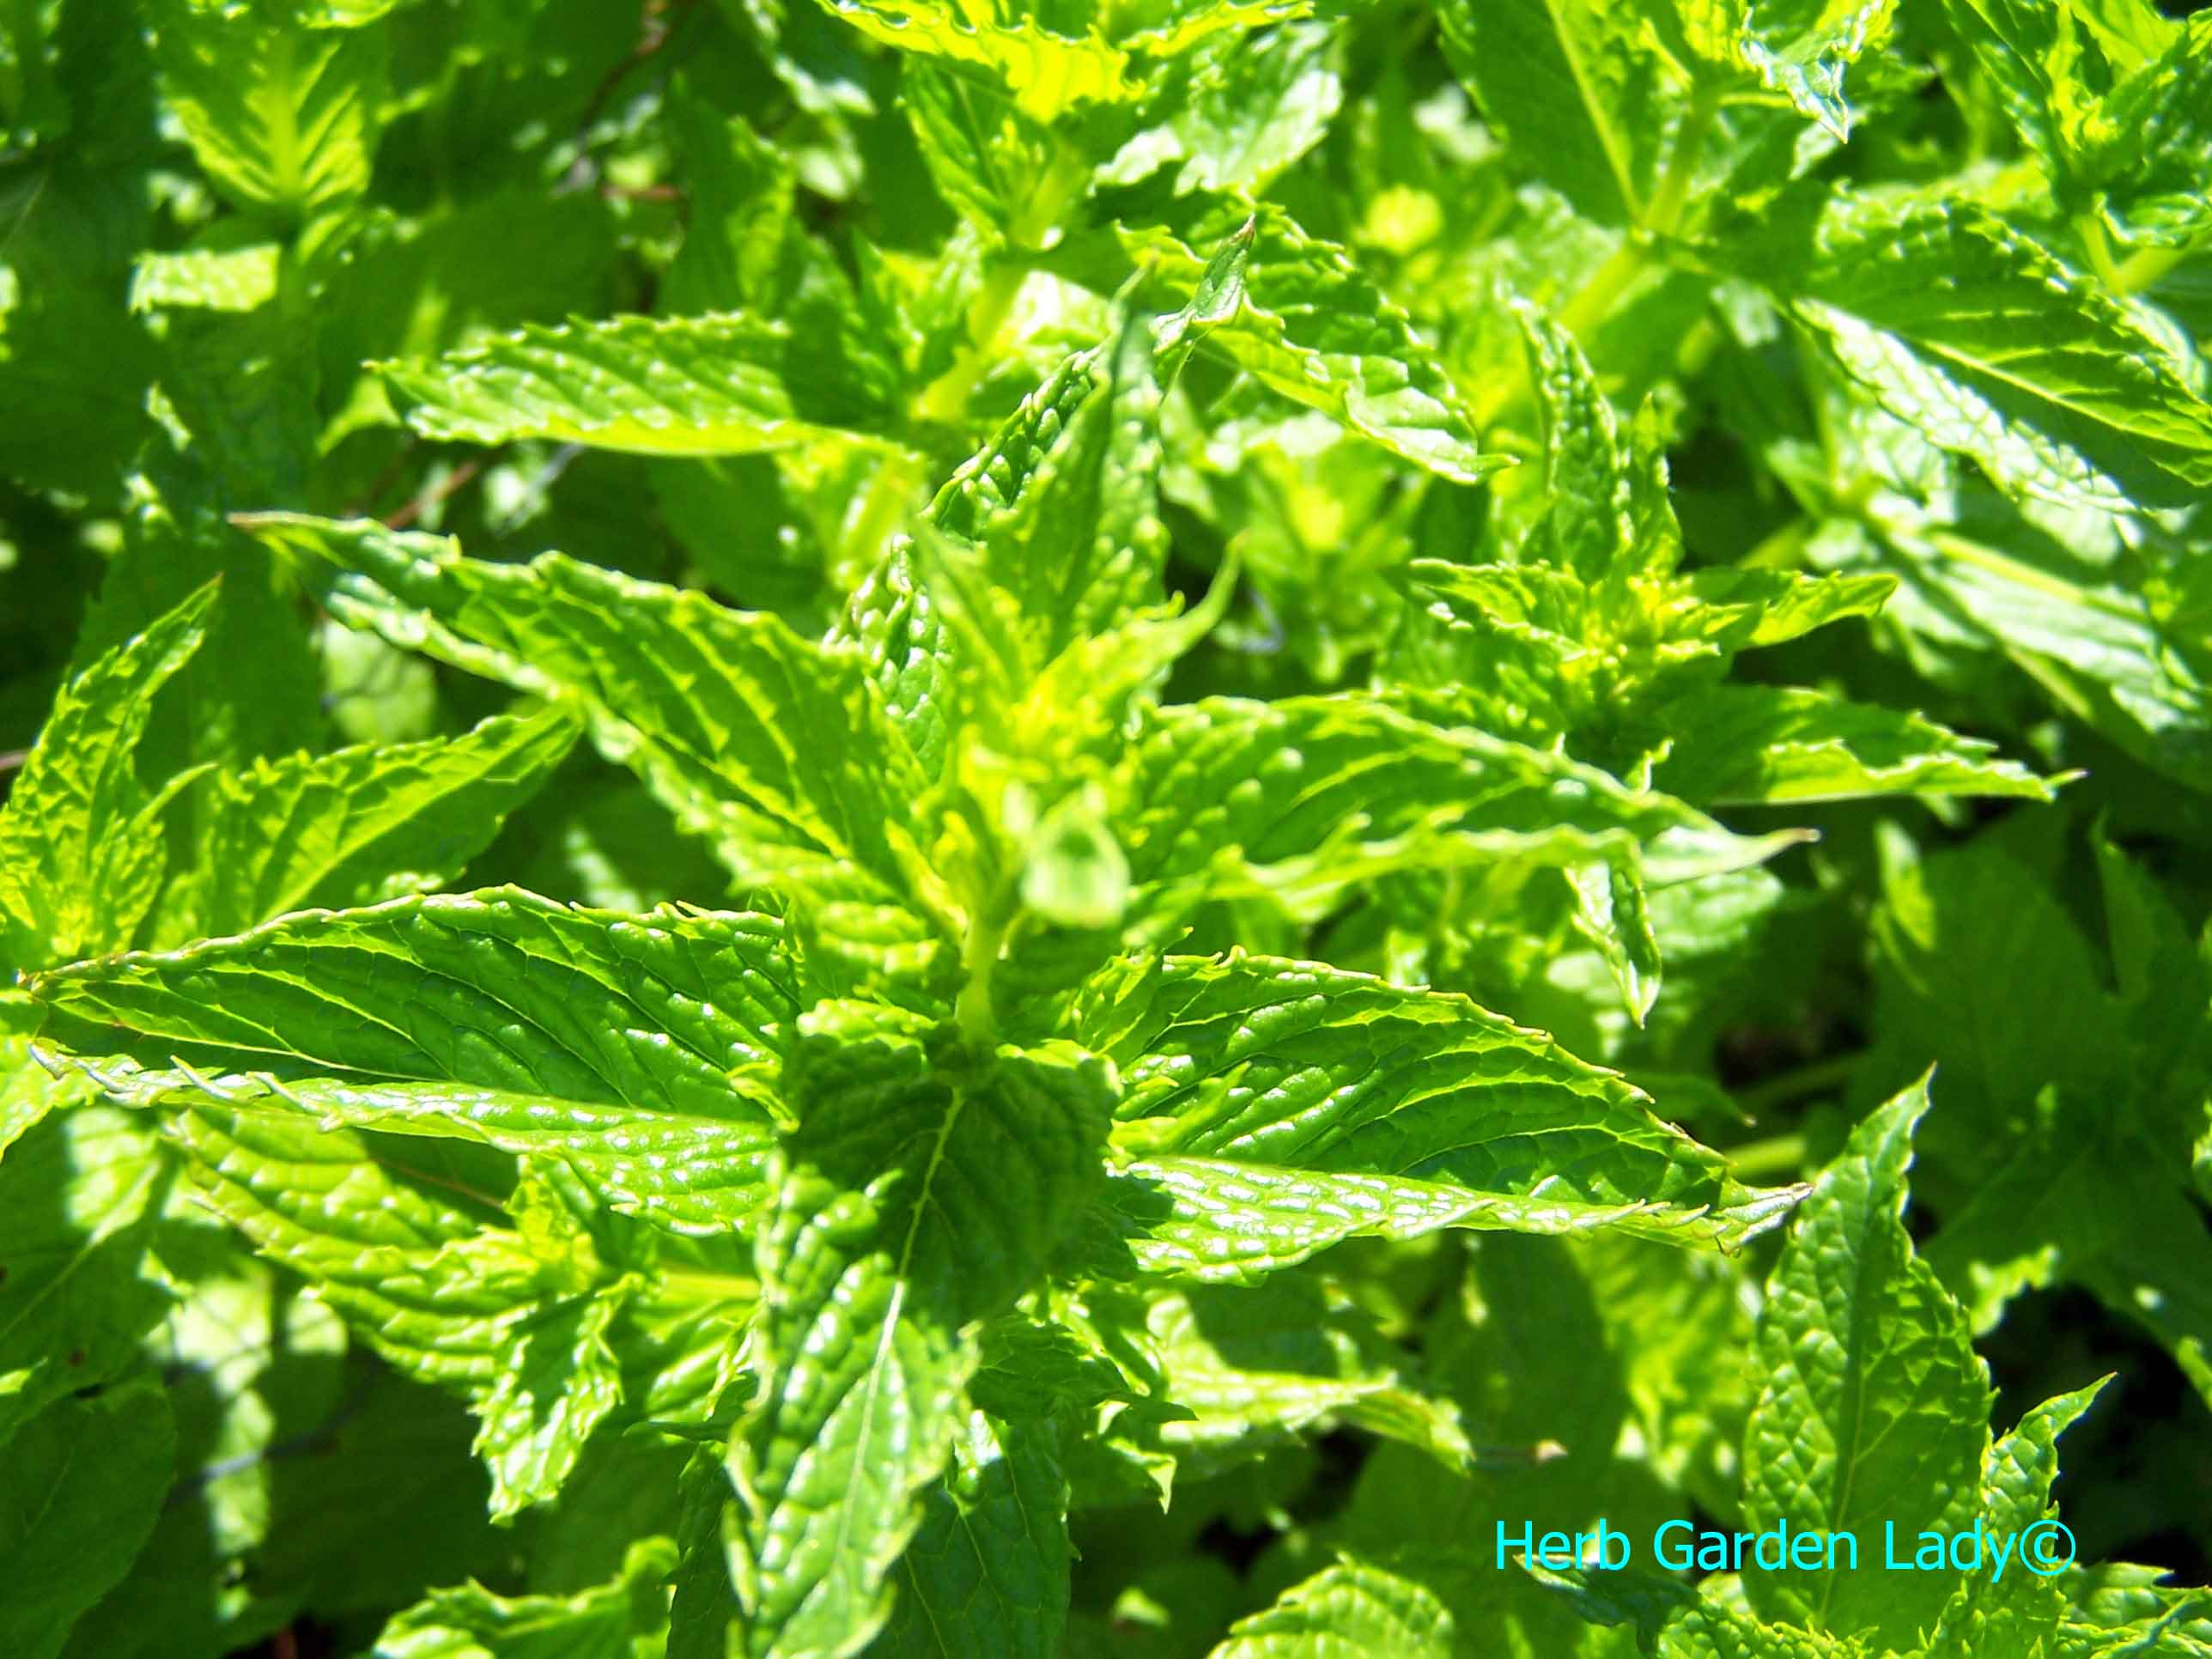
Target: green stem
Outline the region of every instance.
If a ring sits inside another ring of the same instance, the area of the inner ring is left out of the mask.
[[[1927,532],[1926,543],[1948,558],[1978,568],[2067,604],[2103,611],[2113,617],[2140,623],[2142,615],[2122,602],[2013,558],[1990,547],[1948,531],[1936,530]]]
[[[1803,1096],[1831,1091],[1847,1082],[1862,1057],[1858,1053],[1848,1053],[1816,1061],[1763,1081],[1746,1090],[1736,1091],[1737,1103],[1754,1116],[1762,1111]]]
[[[971,304],[967,322],[969,345],[945,374],[916,396],[909,411],[916,422],[956,424],[963,418],[969,397],[997,356],[992,349],[1012,310],[1029,274],[1026,264],[1011,259],[994,269]],[[927,458],[908,450],[887,457],[872,479],[846,544],[861,561],[873,561],[896,528],[926,477]]]
[[[1698,88],[1676,135],[1676,140],[1645,221],[1650,230],[1658,236],[1672,236],[1678,231],[1697,170],[1702,161],[1705,141],[1720,106],[1717,89],[1708,84]]]
[[[2152,286],[2191,256],[2195,248],[2147,246],[2136,252],[2118,269],[2118,275],[2122,292],[2133,295]]]
[[[913,410],[916,419],[951,423],[963,417],[970,394],[997,357],[992,349],[1010,315],[1028,276],[1028,265],[1017,259],[1007,259],[995,267],[971,303],[967,321],[968,346],[948,370],[917,396]]]
[[[2092,268],[2103,283],[2115,293],[2124,294],[2130,291],[2124,274],[2117,264],[2101,218],[2094,214],[2084,214],[2075,218],[2075,226]]]
[[[1610,317],[1625,295],[1653,264],[1650,238],[1671,236],[1678,232],[1720,100],[1714,88],[1700,87],[1678,130],[1662,177],[1640,225],[1626,232],[1617,247],[1555,315],[1559,325],[1587,349],[1594,332]],[[1502,389],[1478,411],[1485,426],[1516,412],[1534,391],[1523,376]]]
[[[760,1288],[758,1280],[752,1277],[701,1269],[663,1269],[654,1275],[656,1286],[690,1303],[708,1304],[732,1301],[757,1302]]]
[[[988,1049],[996,1042],[996,1022],[992,994],[992,976],[1013,915],[1013,906],[1003,906],[979,915],[970,924],[963,950],[964,980],[956,1002],[956,1018],[962,1030],[977,1048]]]
[[[1749,1143],[1727,1152],[1732,1172],[1741,1180],[1753,1181],[1794,1174],[1802,1168],[1807,1148],[1802,1135],[1791,1133]]]
[[[1607,318],[1624,293],[1645,270],[1649,257],[1636,234],[1632,231],[1557,315],[1558,323],[1580,342],[1586,342],[1592,332]]]

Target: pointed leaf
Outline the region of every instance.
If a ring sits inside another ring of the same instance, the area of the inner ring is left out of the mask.
[[[1667,706],[1666,718],[1680,737],[1653,776],[1655,786],[1705,806],[1846,799],[1902,793],[1979,795],[2051,800],[2052,785],[2012,762],[1996,758],[1996,745],[1960,736],[1911,713],[1847,701],[1808,688],[1741,684],[1711,687],[1675,700]]]
[[[403,900],[358,912],[308,914],[179,952],[119,957],[40,978],[37,993],[56,1013],[48,1038],[94,1060],[88,1068],[118,1097],[139,1101],[178,1097],[285,1111],[405,1133],[483,1140],[504,1150],[563,1160],[615,1206],[683,1229],[717,1231],[743,1221],[758,1203],[774,1121],[763,1080],[795,1014],[781,927],[770,918],[735,915],[620,916],[568,908],[508,889],[471,896]]]
[[[872,1005],[823,1003],[801,1019],[784,1085],[799,1121],[762,1247],[763,1318],[757,1334],[764,1389],[732,1449],[732,1474],[740,1498],[731,1559],[749,1655],[849,1654],[866,1644],[887,1618],[893,1567],[921,1521],[921,1491],[943,1468],[959,1423],[958,1396],[976,1361],[968,1322],[1000,1310],[1040,1269],[1055,1238],[1095,1188],[1112,1084],[1110,1068],[1064,1043],[1033,1052],[1008,1048],[969,1069],[939,1072],[950,1057],[922,1023]]]
[[[1906,1540],[1926,1529],[1956,1531],[1967,1526],[1979,1509],[1981,1466],[1991,1395],[1984,1365],[1974,1352],[1966,1316],[1915,1254],[1902,1220],[1912,1129],[1929,1106],[1924,1084],[1899,1095],[1863,1122],[1808,1196],[1769,1287],[1756,1338],[1759,1363],[1768,1376],[1746,1431],[1744,1519],[1755,1530],[1786,1522],[1794,1531],[1856,1534],[1870,1550],[1888,1527]],[[1888,1647],[1910,1648],[1939,1613],[1949,1585],[1923,1575],[1791,1571],[1747,1574],[1744,1583],[1754,1610],[1842,1637],[1865,1633]]]
[[[557,705],[526,719],[494,718],[463,737],[415,744],[348,748],[327,755],[259,763],[242,774],[219,774],[206,786],[212,800],[201,814],[191,892],[160,942],[237,933],[288,912],[310,908],[344,908],[445,885],[489,844],[508,813],[541,787],[575,740],[577,720]]]
[[[124,1385],[52,1404],[0,1448],[0,1489],[9,1495],[0,1508],[0,1570],[10,1589],[0,1603],[0,1650],[22,1659],[51,1659],[61,1651],[73,1622],[121,1579],[155,1525],[173,1475],[174,1427],[167,1396],[153,1378],[143,1376]]]
[[[887,362],[850,356],[837,339],[744,313],[676,318],[627,317],[521,330],[424,364],[383,363],[383,374],[411,404],[408,422],[426,438],[492,444],[538,437],[653,456],[741,455],[833,438],[879,442],[891,428],[894,386]]]
[[[133,639],[94,659],[64,685],[0,813],[0,911],[8,955],[25,969],[126,946],[155,896],[166,860],[155,827],[171,788],[149,795],[139,781],[132,759],[149,720],[154,695],[198,648],[216,589],[204,587]]]

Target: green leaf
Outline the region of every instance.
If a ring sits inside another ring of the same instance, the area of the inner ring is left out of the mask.
[[[1012,1659],[1055,1659],[1070,1594],[1071,1545],[1066,1533],[1066,1488],[1055,1432],[1049,1424],[998,1421],[973,1410],[953,1441],[953,1468],[925,1497],[921,1522],[898,1565],[898,1592],[891,1620],[867,1650],[872,1659],[959,1659],[960,1656],[983,1652]]]
[[[1644,48],[1630,13],[1592,0],[1439,0],[1437,9],[1447,55],[1489,119],[1525,162],[1592,220],[1616,227],[1642,220],[1652,194],[1666,121],[1659,56]]]
[[[9,1497],[0,1510],[0,1567],[10,1588],[0,1610],[0,1647],[22,1659],[50,1659],[60,1651],[73,1622],[122,1577],[154,1526],[172,1475],[173,1427],[166,1396],[152,1378],[141,1377],[122,1385],[54,1403],[0,1447],[0,1486]]]
[[[1105,343],[1071,356],[1005,421],[981,450],[956,470],[929,505],[924,544],[896,550],[854,592],[831,639],[855,645],[928,776],[945,770],[951,732],[964,724],[1005,745],[1021,739],[1006,728],[1049,664],[1159,601],[1166,539],[1158,506],[1159,380],[1152,324],[1137,311],[1123,309]]]
[[[901,78],[902,101],[929,174],[946,202],[971,221],[1019,245],[1035,240],[1039,207],[1050,208],[1060,190],[1050,132],[995,89],[951,69],[917,57],[906,64]]]
[[[5,919],[7,955],[25,969],[126,946],[156,896],[167,859],[157,829],[168,801],[189,776],[175,777],[150,794],[139,780],[132,758],[148,727],[155,693],[183,666],[201,642],[216,590],[203,588],[131,641],[93,659],[64,685],[0,814],[0,918]]]
[[[137,1125],[113,1112],[80,1106],[32,1127],[0,1162],[0,1453],[9,1436],[52,1402],[120,1375],[136,1358],[140,1340],[167,1310],[171,1297],[145,1269],[146,1244],[169,1178],[157,1149]]]
[[[2060,1638],[2060,1651],[2069,1659],[2092,1659],[2094,1655],[2110,1655],[2114,1659],[2149,1659],[2150,1655],[2172,1653],[2176,1659],[2203,1659],[2212,1653],[2212,1590],[2166,1586],[2166,1571],[2124,1564],[2111,1564],[2086,1569],[2072,1586],[2072,1601]]]
[[[2116,206],[2106,210],[2126,235],[2156,246],[2189,246],[2212,228],[2212,213],[2198,185],[2212,139],[2212,23],[2201,15],[2181,22],[2161,55],[2140,68],[2107,97],[2095,134],[2102,142],[2095,167]]]
[[[1174,58],[1224,32],[1245,30],[1310,11],[1313,0],[1172,0],[1127,15],[1091,1],[1042,8],[1022,0],[820,0],[826,8],[873,41],[973,74],[1010,94],[1026,117],[1048,123],[1085,105],[1123,102],[1140,96],[1147,58]]]
[[[1888,1527],[1906,1540],[1924,1530],[1960,1531],[1979,1510],[1981,1463],[1991,1395],[1985,1367],[1973,1350],[1965,1315],[1916,1255],[1902,1221],[1912,1130],[1929,1105],[1924,1083],[1904,1092],[1865,1119],[1808,1196],[1773,1276],[1758,1328],[1757,1359],[1768,1376],[1746,1431],[1743,1504],[1748,1527],[1855,1534],[1869,1551]],[[1744,1586],[1755,1611],[1844,1638],[1864,1634],[1890,1647],[1908,1648],[1938,1614],[1950,1586],[1917,1574],[1790,1571],[1749,1574]]]
[[[1577,866],[1611,863],[1662,883],[1759,863],[1798,837],[1738,837],[1670,796],[1627,789],[1610,775],[1546,750],[1501,739],[1465,726],[1446,730],[1365,696],[1342,695],[1255,702],[1221,697],[1161,708],[1147,720],[1127,767],[1120,827],[1133,884],[1132,937],[1164,944],[1206,896],[1275,896],[1292,912],[1324,912],[1348,887],[1389,869],[1449,868],[1490,875],[1486,897],[1499,906],[1532,879]]]
[[[272,540],[303,547],[345,568],[328,602],[340,617],[537,695],[580,701],[602,752],[632,767],[688,830],[710,841],[743,888],[766,888],[825,911],[899,960],[927,954],[930,927],[910,911],[908,894],[923,877],[908,826],[922,779],[851,656],[813,646],[773,617],[728,611],[696,592],[641,582],[551,554],[520,567],[461,558],[448,540],[390,532],[378,526],[264,515],[253,526]]]
[[[2070,1565],[2072,1547],[2063,1544],[2055,1555],[2018,1557],[2010,1572],[1964,1572],[1926,1644],[1927,1659],[1968,1659],[1972,1654],[1996,1651],[2033,1652],[2039,1641],[2056,1643],[2056,1629],[2066,1604],[2058,1587],[2038,1565],[2056,1559]],[[2059,1435],[2086,1412],[2109,1378],[2033,1407],[2014,1430],[1993,1443],[1984,1462],[1982,1519],[1990,1537],[2013,1540],[2020,1550],[2033,1551],[2031,1529],[2057,1512],[2051,1506],[2051,1489],[2058,1472],[2056,1443]]]
[[[1410,1659],[1449,1659],[1457,1651],[1453,1620],[1443,1603],[1421,1583],[1358,1559],[1347,1558],[1291,1586],[1272,1606],[1237,1621],[1228,1638],[1212,1649],[1210,1659],[1321,1659],[1322,1656],[1388,1653]]]
[[[522,1232],[483,1224],[498,1213],[492,1195],[395,1160],[380,1163],[356,1135],[263,1115],[197,1109],[173,1116],[170,1128],[214,1209],[269,1256],[307,1277],[388,1359],[416,1377],[465,1392],[481,1422],[475,1445],[493,1474],[492,1516],[501,1520],[556,1495],[592,1431],[620,1401],[618,1371],[603,1337],[633,1283],[609,1282],[587,1242],[535,1228]]]
[[[968,1322],[1003,1310],[1041,1269],[1056,1238],[1095,1188],[1113,1085],[1110,1067],[1064,1043],[963,1060],[921,1022],[878,1006],[825,1002],[803,1018],[786,1070],[785,1093],[799,1118],[762,1246],[763,1318],[755,1335],[765,1383],[732,1449],[732,1475],[740,1498],[731,1560],[750,1655],[855,1652],[888,1617],[892,1569],[921,1522],[921,1491],[943,1468],[960,1421],[959,1395],[977,1359]]]
[[[667,1540],[652,1537],[629,1545],[619,1578],[572,1595],[501,1596],[474,1583],[439,1590],[386,1623],[373,1650],[373,1659],[654,1659],[667,1621],[659,1585],[675,1563],[675,1550]]]
[[[1740,59],[1765,86],[1781,92],[1800,113],[1826,127],[1839,142],[1849,138],[1854,112],[1845,96],[1846,71],[1870,52],[1887,44],[1899,0],[1752,0],[1747,8],[1747,28],[1736,48]]]
[[[2095,574],[2075,562],[2073,550],[2022,520],[1983,529],[1886,525],[1887,540],[1906,574],[1908,589],[1929,607],[1929,631],[1951,631],[2017,664],[2060,709],[2088,724],[2145,764],[2199,791],[2212,790],[2212,767],[2206,759],[2203,732],[2212,721],[2212,697],[2175,617],[2162,615],[2146,591],[2148,581],[2119,573]]]
[[[1522,1227],[1548,1232],[1611,1224],[1656,1236],[1734,1243],[1780,1220],[1795,1194],[1749,1192],[1728,1178],[1724,1161],[1650,1114],[1644,1098],[1618,1077],[1571,1058],[1543,1034],[1518,1028],[1456,995],[1414,990],[1316,964],[1235,956],[1109,968],[1087,986],[1075,1018],[1080,1040],[1121,1066],[1126,1081],[1115,1140],[1140,1159],[1116,1176],[1112,1199],[1146,1265],[1206,1278],[1251,1279],[1346,1237],[1410,1237],[1447,1225]]]
[[[1310,1274],[1288,1273],[1256,1289],[1195,1286],[1152,1298],[1146,1328],[1157,1346],[1166,1400],[1188,1414],[1161,1425],[1161,1443],[1200,1470],[1238,1461],[1288,1437],[1346,1424],[1407,1444],[1460,1474],[1472,1468],[1474,1456],[1455,1405],[1425,1392],[1410,1353],[1389,1341],[1340,1285]]]
[[[261,3],[234,13],[182,0],[163,0],[155,21],[155,51],[171,112],[176,117],[201,166],[226,195],[242,207],[297,221],[361,195],[368,185],[386,88],[386,41],[382,30],[316,30],[283,15],[287,8]]]
[[[1729,684],[1693,692],[1668,704],[1665,717],[1681,736],[1654,774],[1654,784],[1684,799],[1708,806],[1844,799],[1902,793],[2010,796],[2048,802],[2056,793],[2050,783],[2013,762],[1997,759],[1994,744],[1962,737],[1910,713],[1845,700],[1807,688]]]
[[[2212,413],[2163,345],[2123,308],[2025,236],[1979,209],[1962,204],[1893,204],[1875,199],[1844,197],[1821,219],[1816,246],[1801,265],[1783,274],[1747,270],[1773,286],[1836,365],[1893,416],[1923,431],[1933,444],[1974,459],[2002,485],[2053,501],[2115,508],[2186,504],[2212,484]]]
[[[1342,100],[1340,34],[1324,23],[1291,23],[1248,37],[1222,37],[1176,66],[1188,74],[1164,120],[1126,142],[1099,176],[1114,181],[1134,183],[1163,166],[1176,166],[1175,187],[1180,192],[1204,190],[1236,191],[1257,198],[1276,177],[1324,138]]]
[[[682,1230],[714,1232],[744,1221],[758,1204],[775,1121],[766,1084],[796,1011],[780,925],[759,915],[655,913],[641,918],[572,909],[507,889],[478,896],[402,900],[365,910],[302,915],[179,952],[117,957],[40,978],[36,992],[55,1012],[48,1039],[100,1060],[88,1067],[113,1095],[130,1100],[196,1099],[416,1135],[470,1140],[566,1163],[611,1205]]]
[[[2099,101],[2100,82],[2108,82],[2109,70],[2093,39],[2085,39],[2075,6],[2040,3],[2036,0],[1943,0],[1948,21],[1985,70],[2014,130],[2055,182],[2071,183],[2087,122]]]
[[[1389,453],[1447,480],[1476,483],[1510,464],[1509,458],[1481,450],[1473,404],[1407,315],[1361,270],[1346,248],[1310,234],[1276,205],[1196,196],[1177,208],[1175,228],[1119,228],[1115,234],[1127,259],[1148,273],[1152,291],[1163,296],[1200,289],[1209,262],[1198,250],[1251,240],[1235,290],[1212,297],[1203,349],[1287,399],[1320,411]]]
[[[493,718],[463,737],[410,744],[353,747],[322,756],[259,763],[242,774],[217,774],[207,787],[212,799],[202,811],[187,896],[174,903],[160,942],[234,933],[289,912],[308,908],[342,908],[444,886],[489,844],[507,815],[538,789],[575,740],[579,724],[568,708],[557,705],[526,718]]]
[[[1028,8],[996,0],[977,7],[965,0],[820,0],[828,9],[867,38],[897,51],[983,75],[988,83],[1003,87],[1026,116],[1047,123],[1082,104],[1121,102],[1138,94],[1130,54],[1105,38],[1095,23],[1071,36],[1024,14]]]
[[[1515,311],[1527,342],[1534,379],[1542,411],[1546,452],[1545,556],[1571,571],[1590,586],[1622,578],[1638,541],[1633,502],[1634,481],[1612,407],[1571,334],[1531,307],[1522,304]]]
[[[744,454],[833,440],[881,443],[895,422],[893,369],[874,355],[854,356],[839,336],[734,311],[677,318],[629,317],[522,329],[421,365],[384,362],[380,373],[410,402],[409,423],[431,440],[496,444],[538,437],[650,455],[701,456]]]

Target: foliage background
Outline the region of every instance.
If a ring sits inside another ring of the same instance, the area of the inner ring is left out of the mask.
[[[2212,1577],[2212,1168],[2201,932],[2212,903],[2205,330],[2212,322],[2212,35],[2124,2],[1751,7],[1764,57],[1699,58],[1694,5],[1600,9],[1449,0],[1237,7],[1237,27],[1187,46],[1027,58],[1018,33],[932,33],[933,8],[787,0],[10,1],[0,21],[0,750],[15,779],[66,681],[220,575],[204,645],[155,702],[133,764],[147,790],[307,751],[459,738],[511,703],[504,690],[328,615],[320,586],[228,517],[280,508],[454,535],[473,557],[513,564],[547,550],[824,632],[898,529],[1064,357],[1110,337],[1113,299],[1173,314],[1256,206],[1244,323],[1202,345],[1159,413],[1166,584],[1194,605],[1230,570],[1225,615],[1172,669],[1167,701],[1390,687],[1406,700],[1679,792],[1744,832],[1819,830],[1753,872],[1657,900],[1666,977],[1647,1022],[1630,1018],[1603,954],[1551,916],[1525,921],[1419,929],[1381,903],[1289,919],[1259,904],[1208,912],[1192,949],[1243,942],[1460,990],[1634,1079],[1749,1181],[1808,1177],[1875,1105],[1938,1066],[1908,1217],[1926,1258],[1972,1313],[2007,1426],[2038,1401],[2115,1376],[2069,1442],[2058,1497],[2084,1554]],[[1300,1577],[1417,1513],[1430,1540],[1473,1539],[1492,1514],[1728,1512],[1747,1398],[1748,1315],[1780,1236],[1727,1258],[1486,1234],[1341,1246],[1328,1267],[1410,1390],[1447,1403],[1479,1446],[1472,1475],[1329,1407],[1179,1475],[1173,1509],[1104,1503],[1078,1511],[1071,1649],[1196,1654]],[[167,1394],[179,1486],[130,1574],[76,1626],[70,1654],[355,1650],[429,1590],[472,1575],[502,1593],[577,1594],[622,1567],[605,1540],[674,1533],[677,1452],[603,1447],[558,1504],[495,1528],[462,1405],[380,1361],[317,1302],[211,1228],[167,1247],[162,1322],[65,1408],[97,1419],[135,1389]],[[1731,681],[1919,712],[1945,733],[1870,727],[1838,771],[1824,728],[1692,743],[1725,708],[1674,702],[1659,599],[1636,624],[1542,619],[1592,656],[1570,674],[1476,686],[1428,608],[1465,602],[1492,664],[1522,636],[1418,561],[1576,563],[1542,507],[1564,489],[1559,428],[1598,429],[1566,341],[1586,356],[1624,453],[1664,455],[1686,567],[1887,577],[1887,604],[1744,656]],[[731,901],[732,879],[634,776],[566,732],[532,728],[474,844],[422,854],[455,890],[499,883],[618,910]],[[571,398],[473,391],[451,354],[532,325],[717,311],[784,321],[755,401],[651,378],[625,359]],[[69,1159],[27,1001],[10,994],[8,1190],[60,1205]],[[9,967],[186,938],[198,805],[161,818],[170,886],[117,938],[10,920]],[[1049,38],[1127,40],[1203,6],[1031,7]],[[1547,77],[1546,27],[1603,67],[1582,106]]]

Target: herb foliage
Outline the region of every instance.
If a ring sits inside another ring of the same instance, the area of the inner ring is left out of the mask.
[[[2212,320],[2212,27],[2134,0],[22,0],[0,14],[0,1652],[34,1659],[358,1651],[386,1659],[827,1659],[847,1655],[2212,1656],[2212,1597],[2126,1555],[2202,1570],[2212,1457],[2212,404],[2201,342]],[[1557,1571],[1492,1560],[1498,1529],[1720,1528],[2021,1533],[2060,1491],[2087,1548],[2063,1574]]]

